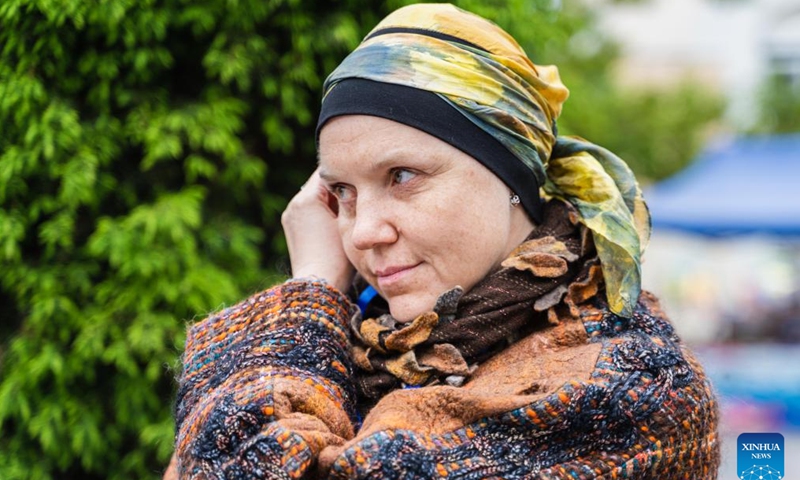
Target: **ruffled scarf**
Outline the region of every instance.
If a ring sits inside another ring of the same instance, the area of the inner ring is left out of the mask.
[[[408,324],[399,323],[387,313],[367,311],[365,317],[355,316],[350,326],[355,336],[351,354],[357,367],[356,381],[360,399],[365,403],[373,403],[395,388],[440,384],[459,386],[467,379],[479,363],[525,335],[559,321],[564,316],[572,316],[576,313],[575,305],[596,294],[603,287],[602,274],[590,234],[580,222],[574,208],[563,201],[552,200],[545,205],[543,223],[502,262],[501,266],[466,293],[457,287],[441,295],[432,311],[421,315]]]

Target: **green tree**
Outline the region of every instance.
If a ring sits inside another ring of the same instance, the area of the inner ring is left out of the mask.
[[[573,110],[565,113],[561,126],[564,132],[576,134],[596,141],[626,160],[642,182],[655,181],[669,176],[686,167],[701,148],[724,111],[725,104],[720,95],[687,82],[672,87],[655,89],[622,89],[615,87],[603,90],[584,84],[584,89],[577,88],[572,99]]]
[[[368,0],[316,2],[309,0],[6,0],[0,4],[0,478],[5,480],[70,478],[99,479],[158,478],[172,450],[173,367],[182,348],[185,323],[280,279],[286,272],[285,250],[277,220],[281,209],[315,164],[314,125],[323,78],[383,15],[405,2]],[[592,14],[575,1],[560,6],[549,0],[461,1],[456,4],[495,20],[515,35],[537,62],[563,65],[563,77],[574,93],[564,116],[564,128],[612,147],[627,147],[642,163],[684,161],[702,119],[669,112],[675,103],[618,94],[607,72],[614,50],[605,46],[591,55],[574,48],[575,37],[592,33]],[[646,147],[651,138],[672,145],[678,154],[659,160],[660,150]],[[634,122],[642,122],[637,135],[624,135]]]
[[[564,4],[563,10],[572,18],[561,29],[569,34],[567,40],[560,44],[547,43],[542,60],[558,65],[564,82],[570,89],[571,93],[558,124],[561,133],[581,136],[613,151],[628,163],[642,182],[655,181],[670,176],[688,165],[707,139],[710,128],[718,124],[727,104],[720,93],[686,78],[681,83],[658,86],[631,86],[633,81],[620,82],[614,70],[619,54],[618,47],[593,28],[596,22],[593,11],[583,8],[578,1]]]
[[[322,77],[361,38],[361,27],[375,20],[343,12],[369,11],[367,2],[352,1],[326,7],[299,1],[6,1],[0,6],[0,306],[3,341],[0,354],[0,478],[154,478],[171,454],[173,366],[182,346],[184,322],[262,287],[280,270],[276,219],[290,193],[314,163],[313,125]]]
[[[794,81],[786,76],[774,75],[765,81],[759,96],[758,119],[751,131],[759,134],[787,133],[800,132],[800,82]]]

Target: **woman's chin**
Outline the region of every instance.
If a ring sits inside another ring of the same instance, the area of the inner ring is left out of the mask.
[[[414,296],[408,295],[403,295],[398,297],[388,299],[390,313],[394,319],[401,323],[410,323],[420,315],[432,311],[436,301],[436,297],[432,295],[430,299],[425,295],[418,295]]]

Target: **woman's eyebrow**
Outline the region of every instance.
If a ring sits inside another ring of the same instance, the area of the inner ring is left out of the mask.
[[[333,175],[320,166],[319,169],[319,175],[321,179],[326,181],[329,182],[335,181],[336,179]]]
[[[403,166],[420,168],[423,163],[428,163],[421,158],[417,153],[405,147],[401,148],[392,147],[382,152],[376,157],[363,160],[359,163],[358,173],[363,174],[372,174],[379,173],[394,167]],[[336,173],[329,170],[318,161],[319,174],[320,178],[330,183],[341,181],[341,179]],[[428,161],[432,158],[439,158],[439,154],[433,153],[426,156]]]
[[[407,161],[408,156],[404,154],[395,154],[389,151],[386,155],[382,155],[378,158],[366,160],[360,163],[360,172],[376,172],[396,166]],[[319,174],[321,179],[328,181],[334,181],[338,180],[335,174],[325,169],[325,167],[320,165],[319,168]]]

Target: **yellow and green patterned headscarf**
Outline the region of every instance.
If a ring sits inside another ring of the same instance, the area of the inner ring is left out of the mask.
[[[623,316],[631,316],[641,290],[641,256],[650,235],[650,218],[635,177],[627,165],[611,152],[580,138],[556,136],[555,123],[568,96],[568,89],[562,84],[556,66],[535,66],[512,37],[492,22],[448,4],[417,4],[397,10],[384,19],[326,80],[324,91],[325,96],[341,81],[356,78],[415,88],[434,93],[451,105],[474,124],[497,140],[533,173],[539,184],[530,188],[541,188],[545,196],[563,199],[575,206],[581,216],[580,221],[591,230],[603,269],[608,300],[612,311]]]

